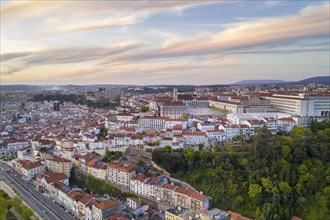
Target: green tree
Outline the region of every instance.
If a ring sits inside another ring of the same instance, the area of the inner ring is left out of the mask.
[[[147,106],[141,106],[140,109],[141,112],[145,112],[149,111],[149,107]]]
[[[262,192],[262,187],[260,185],[256,184],[253,184],[249,186],[249,189],[248,194],[251,199],[257,199],[259,196],[260,198],[260,196]]]
[[[292,191],[292,187],[290,187],[290,186],[287,182],[283,181],[282,180],[279,184],[279,188],[281,192],[287,196],[288,196],[290,195]]]
[[[140,159],[137,163],[138,166],[143,166],[144,164],[145,163],[141,160]]]
[[[262,186],[264,187],[266,192],[271,193],[273,188],[273,186],[272,181],[268,178],[266,178],[262,177],[261,182],[262,182]]]

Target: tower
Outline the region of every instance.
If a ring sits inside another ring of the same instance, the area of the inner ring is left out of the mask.
[[[179,89],[175,88],[173,90],[173,98],[174,100],[178,100],[178,90]]]
[[[54,101],[53,104],[53,110],[56,111],[60,111],[60,102],[58,101]]]

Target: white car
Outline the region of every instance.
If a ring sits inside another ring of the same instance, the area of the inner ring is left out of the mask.
[[[46,214],[47,213],[46,210],[43,210],[43,213]]]

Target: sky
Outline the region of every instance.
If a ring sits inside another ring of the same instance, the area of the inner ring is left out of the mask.
[[[1,63],[0,76],[1,84],[59,85],[64,84],[135,84],[139,85],[158,84],[192,84],[197,85],[234,83],[241,80],[254,79],[297,80],[315,76],[329,76],[330,44],[330,1],[277,0],[273,1],[263,0],[219,0],[215,1],[201,0],[180,0],[118,1],[55,0],[13,1],[1,0],[1,18],[0,22],[1,32]]]

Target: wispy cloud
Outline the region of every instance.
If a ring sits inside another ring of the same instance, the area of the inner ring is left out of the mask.
[[[157,13],[166,11],[171,12],[181,12],[186,9],[196,6],[222,2],[220,1],[174,1],[156,1],[99,1],[96,3],[92,1],[56,1],[45,0],[41,1],[15,1],[9,2],[1,7],[1,22],[9,22],[32,18],[47,15],[47,18],[42,25],[42,30],[52,33],[56,32],[57,33],[80,32],[114,27],[131,25],[142,21],[152,15]]]
[[[285,63],[287,68],[300,74],[305,71],[320,71],[319,66],[327,66],[329,54],[329,3],[305,3],[300,5],[312,5],[298,10],[295,1],[256,1],[233,5],[238,1],[158,1],[74,1],[35,0],[31,1],[11,1],[1,2],[1,80],[14,83],[55,81],[61,83],[95,83],[103,81],[121,83],[177,83],[181,81],[195,83],[220,81],[224,79],[233,79],[243,72],[257,73],[261,76],[272,73],[267,65]],[[285,16],[279,12],[283,4],[294,5]],[[257,17],[262,9],[270,10],[272,17]],[[313,65],[299,64],[302,58],[315,59]],[[259,62],[263,59],[265,63],[262,67]],[[267,63],[266,57],[274,61]]]
[[[39,65],[62,64],[88,62],[96,61],[100,61],[104,58],[108,57],[112,55],[123,53],[127,51],[131,50],[143,45],[143,43],[137,42],[127,42],[107,48],[90,48],[92,47],[86,48],[82,47],[78,48],[63,48],[49,49],[40,51],[36,51],[16,53],[9,53],[1,54],[1,60],[3,61],[1,64],[1,74],[10,74],[18,71],[23,68],[27,68],[30,66]],[[16,65],[21,67],[19,68],[9,68]]]
[[[117,59],[139,60],[144,59],[157,59],[167,57],[194,56],[199,55],[216,54],[239,53],[260,53],[264,50],[269,52],[277,50],[269,50],[285,45],[289,45],[298,41],[310,38],[322,38],[329,39],[329,4],[307,7],[302,10],[297,15],[277,18],[260,19],[252,21],[243,22],[228,24],[224,31],[206,36],[199,39],[189,37],[183,38],[178,38],[172,37],[163,44],[163,47],[140,54],[130,55],[126,57],[119,56]],[[313,51],[319,50],[323,51],[325,47],[303,48],[292,50],[292,52]]]

